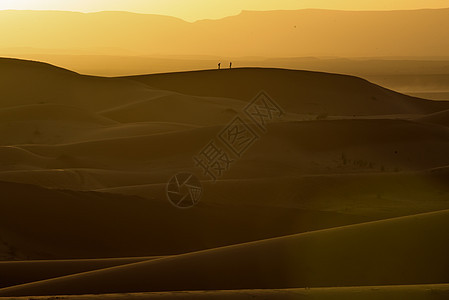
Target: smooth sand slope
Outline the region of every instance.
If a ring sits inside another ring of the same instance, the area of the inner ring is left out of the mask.
[[[5,58],[0,58],[0,76],[1,82],[0,97],[0,108],[7,108],[21,105],[52,104],[67,105],[94,112],[107,111],[120,121],[164,121],[195,123],[205,124],[199,118],[198,112],[204,104],[211,112],[202,116],[214,124],[223,122],[223,118],[228,121],[225,114],[229,114],[228,110],[234,107],[240,101],[234,100],[219,101],[219,99],[188,96],[168,91],[163,91],[151,88],[144,84],[132,81],[115,78],[110,78],[81,75],[67,70],[43,63]],[[125,116],[129,111],[134,112],[134,116]],[[148,110],[148,116],[142,113],[141,109]],[[45,114],[51,116],[51,110]],[[124,111],[120,115],[117,111]],[[185,116],[181,121],[180,116]]]
[[[0,109],[0,145],[6,145],[29,144],[56,144],[80,139],[84,136],[86,132],[99,131],[104,128],[109,128],[119,124],[118,123],[104,117],[80,108],[73,106],[58,104],[46,104],[42,103],[4,108]]]
[[[40,103],[42,104],[33,104],[25,106],[17,106],[0,110],[0,115],[1,121],[5,123],[10,122],[22,122],[32,120],[39,121],[43,121],[76,122],[80,122],[102,125],[113,125],[117,123],[106,118],[98,116],[93,113],[88,112],[74,106]]]
[[[433,284],[431,285],[387,286],[350,287],[332,288],[295,289],[235,290],[213,291],[198,291],[164,292],[138,293],[89,295],[63,296],[59,296],[58,299],[77,300],[125,300],[143,300],[172,299],[191,300],[202,299],[247,300],[255,299],[274,300],[280,299],[285,300],[312,299],[315,300],[338,300],[342,299],[351,300],[394,300],[398,299],[419,300],[439,300],[446,299],[449,295],[449,284]],[[55,300],[53,296],[32,297],[37,300]],[[12,299],[23,300],[28,300],[28,297],[15,297]]]
[[[242,159],[238,160],[226,174],[225,178],[271,177],[298,174],[316,174],[420,170],[449,165],[449,159],[447,155],[449,132],[443,127],[401,120],[335,120],[331,121],[290,122],[273,124],[266,135],[255,143]],[[164,183],[173,172],[187,169],[201,174],[201,170],[194,167],[193,156],[198,154],[223,128],[219,126],[192,129],[162,134],[99,140],[57,145],[20,145],[12,147],[0,147],[0,151],[6,151],[12,158],[23,152],[46,161],[46,168],[53,169],[81,168],[156,172],[161,175],[158,180],[148,183]],[[43,162],[30,158],[26,163],[27,169],[35,163],[35,169],[43,168]],[[4,171],[8,171],[8,166],[5,161]]]
[[[381,115],[404,113],[428,113],[449,108],[447,102],[427,101],[393,92],[356,77],[326,73],[276,69],[250,68],[227,70],[216,70],[147,75],[122,78],[106,78],[80,75],[73,72],[46,64],[35,62],[2,58],[0,76],[2,83],[0,107],[7,107],[30,104],[49,103],[70,105],[96,112],[109,111],[122,107],[126,111],[135,111],[139,107],[167,109],[163,114],[169,116],[175,106],[183,107],[191,102],[192,108],[184,110],[184,115],[197,116],[201,104],[215,105],[217,110],[224,105],[228,109],[238,102],[228,100],[217,104],[218,99],[209,97],[227,98],[247,101],[255,96],[261,90],[265,90],[283,106],[290,113],[308,114],[317,115],[321,114],[336,115]],[[158,102],[166,97],[166,106]],[[193,95],[187,97],[172,92]],[[154,103],[147,103],[150,99],[155,99]],[[203,96],[208,98],[197,98],[191,96]],[[126,118],[115,113],[117,118]],[[206,112],[202,117],[210,117]],[[22,88],[26,81],[27,89]]]
[[[223,98],[188,96],[176,93],[170,94],[156,98],[133,103],[100,112],[102,116],[124,123],[152,121],[161,122],[175,122],[187,124],[209,125],[218,124],[225,124],[239,111],[247,104],[243,101]]]
[[[228,245],[301,232],[361,222],[373,219],[369,216],[361,216],[342,213],[286,207],[278,207],[251,205],[219,204],[201,202],[195,209],[186,211],[174,208],[166,199],[149,200],[137,197],[91,192],[79,192],[63,190],[50,190],[35,186],[9,183],[0,183],[0,200],[2,208],[0,212],[0,238],[5,247],[5,256],[9,255],[9,259],[59,259],[144,256],[179,254],[186,252]]]
[[[191,253],[68,276],[0,289],[0,296],[54,295],[73,294],[92,294],[161,291],[206,290],[309,287],[422,284],[449,282],[449,258],[446,254],[449,250],[449,210],[329,229],[209,250]]]
[[[280,69],[248,68],[240,68],[229,70],[215,70],[158,74],[126,77],[134,81],[144,83],[152,87],[162,89],[168,89],[192,95],[224,97],[250,101],[260,90],[264,90],[275,99],[289,112],[308,114],[347,115],[379,115],[434,112],[449,107],[449,102],[428,101],[400,94],[373,84],[365,80],[351,76],[326,73]]]
[[[191,129],[197,126],[182,123],[153,121],[125,124],[114,121],[98,114],[89,112],[85,110],[70,106],[53,104],[37,104],[0,109],[0,145],[40,144],[58,144],[107,139],[147,135]]]
[[[203,197],[202,201],[209,204],[230,205],[245,205],[304,209],[312,211],[323,211],[377,218],[389,218],[445,209],[449,209],[447,183],[449,179],[449,169],[442,168],[419,172],[396,172],[382,173],[313,175],[271,178],[233,179],[219,181],[215,183],[203,182],[204,190],[208,192]],[[164,199],[165,191],[165,184],[147,184],[103,189],[98,191],[129,195],[133,195],[152,200]]]
[[[0,58],[1,99],[0,108],[9,108],[21,105],[52,104],[66,105],[93,112],[102,112],[120,122],[140,122],[144,121],[161,122],[167,122],[208,125],[225,123],[231,119],[234,110],[243,107],[244,103],[237,100],[189,96],[169,91],[158,90],[141,83],[117,78],[110,78],[81,75],[67,70],[43,63],[5,58]],[[48,111],[45,116],[50,116],[52,111]],[[38,118],[42,120],[42,115]]]
[[[417,121],[426,122],[428,123],[440,125],[448,127],[449,125],[449,110],[445,110],[445,111],[438,112],[428,115],[424,116],[420,118],[416,119]]]
[[[140,85],[115,79],[85,76],[60,68],[47,64],[36,62],[2,58],[0,60],[1,69],[0,74],[1,81],[0,102],[0,107],[9,107],[23,105],[46,103],[71,105],[92,111],[110,108],[111,106],[124,104],[126,98],[126,101],[160,95],[157,91],[152,91]]]
[[[132,263],[159,258],[157,257],[136,257],[134,258],[95,259],[75,260],[52,260],[6,261],[0,262],[0,288],[36,281],[58,277],[78,273],[105,268]]]

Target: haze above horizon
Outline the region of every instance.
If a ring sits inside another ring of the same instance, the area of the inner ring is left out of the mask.
[[[262,1],[254,0],[232,0],[226,1],[204,0],[119,0],[115,1],[101,0],[67,0],[63,1],[53,0],[4,0],[0,2],[0,10],[55,10],[85,12],[112,11],[125,11],[138,13],[168,15],[190,21],[194,21],[202,19],[215,19],[238,14],[243,10],[291,10],[312,8],[321,9],[352,10],[400,10],[434,8],[445,8],[449,7],[449,0],[431,0],[427,1],[417,0],[400,0],[396,1],[382,0],[375,1],[371,0],[362,1],[350,0],[335,1],[329,0],[306,0],[302,1],[294,0],[266,0]]]

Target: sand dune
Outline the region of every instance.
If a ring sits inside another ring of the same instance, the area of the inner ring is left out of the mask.
[[[66,142],[77,138],[87,132],[100,129],[107,126],[112,126],[117,123],[111,120],[79,108],[65,105],[51,104],[36,104],[0,109],[0,145],[33,144],[53,144]]]
[[[416,119],[418,121],[435,124],[446,126],[449,126],[449,110],[444,110],[446,111],[443,111],[432,114]]]
[[[239,69],[217,71],[217,70],[171,73],[126,77],[135,81],[142,82],[156,88],[174,90],[178,92],[192,95],[224,97],[249,101],[261,90],[265,90],[288,111],[296,113],[340,115],[378,115],[400,113],[417,113],[434,112],[449,107],[449,102],[428,101],[403,95],[370,83],[359,78],[345,75],[281,69],[243,68]]]
[[[272,69],[251,69],[215,70],[118,78],[86,76],[39,62],[0,59],[0,245],[0,260],[25,260],[0,263],[0,295],[102,294],[106,293],[171,292],[167,294],[134,294],[129,297],[202,297],[242,299],[249,297],[338,297],[412,295],[409,297],[434,296],[426,287],[411,285],[449,282],[448,239],[449,133],[446,118],[449,103],[424,100],[399,94],[355,77],[325,73]],[[235,159],[228,171],[215,184],[195,166],[193,159],[261,89],[267,90],[287,112],[285,118],[268,124],[267,130],[240,159]],[[202,181],[204,195],[197,206],[188,210],[175,209],[167,200],[165,188],[168,180],[180,171],[193,172]],[[315,293],[315,287],[355,286],[365,287],[346,289],[318,289]],[[372,290],[367,285],[409,285],[408,287],[381,287]],[[314,287],[310,290],[285,290],[285,288]],[[445,288],[431,287],[444,293]],[[165,256],[150,261],[151,256]]]
[[[1,228],[0,237],[19,254],[19,258],[40,259],[55,259],[168,255],[244,242],[287,234],[360,222],[374,219],[370,217],[315,210],[251,205],[232,205],[200,203],[196,209],[187,211],[175,209],[164,199],[153,200],[136,197],[93,192],[79,192],[64,190],[51,190],[35,186],[10,183],[1,183],[0,198],[2,208],[0,212]],[[20,213],[21,219],[15,218]]]
[[[174,93],[156,98],[126,105],[101,112],[102,115],[114,120],[122,122],[141,122],[145,121],[168,122],[175,122],[187,124],[209,125],[218,124],[225,124],[240,110],[245,106],[245,102],[231,99],[216,98],[210,97],[195,97]],[[205,110],[209,113],[204,114]]]
[[[63,122],[68,122],[72,121],[77,122],[89,123],[101,125],[112,125],[117,123],[113,121],[75,107],[63,105],[48,104],[42,103],[44,104],[38,104],[1,109],[0,114],[1,122],[20,122],[32,120],[37,121],[37,120],[44,121],[49,120]]]
[[[319,186],[327,182],[326,175],[355,174],[377,174],[365,181],[372,182],[368,199],[386,196],[381,190],[389,186],[388,180],[377,180],[387,174],[431,169],[449,165],[447,143],[449,132],[443,127],[416,122],[397,120],[327,120],[304,122],[288,122],[271,124],[268,133],[251,148],[242,159],[235,162],[223,178],[227,180],[235,179],[242,180],[242,184],[225,185],[234,193],[213,187],[208,188],[215,196],[234,195],[242,202],[252,199],[256,200],[259,193],[242,193],[254,183],[245,179],[272,178],[273,183],[261,187],[262,191],[273,185],[273,193],[285,188],[293,194],[284,193],[283,197],[296,200],[310,197],[296,191],[304,175],[325,175],[311,186]],[[157,199],[162,202],[166,201],[163,186],[172,175],[182,170],[194,172],[204,181],[209,181],[208,177],[202,176],[202,170],[194,166],[193,157],[221,130],[220,126],[197,128],[175,126],[171,132],[156,132],[172,128],[144,123],[122,127],[109,127],[90,131],[79,138],[80,142],[55,145],[25,145],[1,147],[0,180],[41,185],[46,187],[82,190],[104,190],[116,193],[135,194],[150,199]],[[417,199],[414,195],[431,196],[441,199],[444,195],[434,194],[431,186],[420,184],[415,186],[411,183],[424,182],[428,179],[416,180],[406,176],[404,182],[397,185],[399,194],[393,193],[393,199],[400,201],[406,197]],[[357,202],[357,197],[365,197],[364,192],[353,183],[342,193]],[[400,192],[406,181],[415,193]],[[276,177],[287,178],[285,185],[277,185]],[[261,193],[264,200],[269,196],[282,197],[272,193]],[[138,136],[147,131],[154,134]],[[160,184],[156,190],[150,186]],[[347,182],[355,182],[350,176]],[[331,193],[326,201],[332,201]],[[215,190],[223,192],[216,195]],[[337,202],[343,200],[339,196]],[[434,191],[447,189],[439,188]]]
[[[220,291],[193,291],[171,292],[135,293],[115,294],[63,296],[63,299],[72,300],[96,300],[100,299],[113,300],[120,300],[124,299],[135,300],[180,299],[185,300],[208,299],[233,300],[249,300],[258,298],[268,300],[295,300],[299,299],[330,300],[344,299],[351,300],[367,299],[372,300],[376,299],[389,300],[393,300],[405,298],[411,300],[439,300],[449,296],[449,286],[446,284],[433,284],[431,285],[380,286],[354,287],[329,288],[295,289],[234,290]],[[53,300],[54,297],[47,296],[41,297],[33,297],[33,299],[40,300]],[[14,299],[21,300],[28,300],[28,297],[14,297]]]
[[[159,258],[161,257],[136,257],[134,258],[95,259],[75,260],[63,260],[11,261],[0,262],[0,288],[36,281],[58,277],[78,273],[105,268]]]
[[[232,205],[271,206],[288,208],[293,207],[299,209],[333,211],[338,213],[368,216],[379,218],[397,216],[448,208],[447,196],[448,191],[447,187],[448,173],[445,169],[440,168],[419,172],[394,172],[390,171],[371,173],[305,175],[259,178],[246,178],[220,180],[215,184],[205,181],[203,183],[205,194],[201,201],[209,204]],[[0,172],[0,180],[22,183],[28,183],[55,188],[60,188],[76,190],[96,190],[102,192],[139,196],[145,199],[162,203],[167,201],[165,192],[166,180],[160,172],[132,172],[89,169],[61,169],[55,170],[14,171]],[[166,170],[167,178],[172,175]]]
[[[407,94],[412,96],[417,97],[428,99],[437,100],[443,100],[447,101],[449,98],[449,92],[445,91],[441,92],[442,91],[436,92],[410,92],[404,91],[404,94]]]
[[[27,183],[52,188],[58,188],[76,190],[92,190],[110,187],[114,187],[126,185],[141,184],[146,184],[149,182],[159,182],[162,175],[157,172],[152,173],[148,172],[130,171],[124,171],[101,169],[77,168],[55,169],[47,168],[49,169],[26,170],[4,171],[0,173],[0,180],[19,183]]]
[[[445,209],[449,209],[447,201],[447,188],[446,184],[449,172],[442,170],[428,170],[421,172],[400,172],[372,174],[368,173],[317,175],[310,175],[273,178],[257,178],[220,180],[215,183],[203,182],[203,187],[207,194],[203,197],[202,201],[209,204],[232,205],[246,205],[303,209],[313,211],[317,210],[378,218],[384,218],[400,216]],[[165,183],[115,187],[103,189],[97,191],[137,196],[151,200],[165,201]]]
[[[145,135],[176,131],[193,128],[197,126],[174,122],[142,122],[130,124],[123,124],[112,120],[98,114],[94,113],[75,107],[65,105],[53,104],[36,104],[0,109],[0,144],[5,145],[36,144],[59,144],[77,141],[85,141],[101,139],[116,138]],[[123,112],[121,115],[135,116],[127,112]],[[156,120],[149,115],[148,119]]]
[[[166,92],[153,90],[144,85],[129,81],[112,78],[105,78],[80,75],[76,73],[44,63],[4,58],[0,58],[0,74],[1,84],[0,94],[1,98],[0,103],[0,108],[22,105],[29,105],[45,103],[68,105],[73,106],[91,111],[97,111],[139,100],[152,98],[163,94]],[[26,82],[26,88],[23,87]]]
[[[140,106],[154,104],[148,108],[161,108],[161,104],[154,105],[163,98],[181,105],[194,105],[185,111],[183,115],[199,116],[195,106],[198,102],[211,101],[216,103],[219,99],[209,98],[214,97],[235,99],[247,101],[256,95],[263,88],[289,112],[302,114],[357,115],[371,115],[404,113],[429,113],[449,108],[447,102],[428,101],[399,94],[372,84],[359,78],[344,75],[279,69],[245,69],[200,71],[150,75],[123,78],[105,78],[79,75],[75,73],[49,65],[41,63],[2,58],[0,62],[2,69],[0,75],[3,81],[1,96],[0,107],[7,107],[43,103],[65,104],[97,112],[121,107],[124,109],[133,102],[127,109],[134,107],[134,113],[141,113],[133,118],[142,121],[142,112],[135,112]],[[186,98],[181,95],[173,99],[174,93],[156,89],[175,91],[185,94],[210,97],[206,99]],[[228,100],[219,103],[227,109],[234,109],[233,102]],[[25,80],[30,83],[26,89],[21,89],[20,83]],[[145,121],[159,121],[149,120],[146,116]],[[116,114],[115,117],[125,118]],[[53,89],[54,84],[59,89]],[[153,110],[150,115],[154,115]]]
[[[48,159],[44,157],[37,155],[22,148],[17,147],[13,146],[0,146],[0,168],[9,170],[24,169],[30,169],[44,167],[48,164]]]
[[[10,296],[119,293],[132,292],[239,289],[310,287],[369,285],[390,285],[444,283],[449,280],[448,240],[449,210],[342,227],[312,232],[186,254],[89,272],[0,289],[0,296]]]
[[[246,153],[244,158],[238,161],[225,176],[229,178],[260,177],[296,174],[338,173],[347,172],[394,170],[421,170],[449,164],[446,152],[448,133],[446,128],[400,120],[335,120],[333,121],[287,122],[272,124],[268,133],[261,139]],[[117,170],[159,170],[163,173],[178,169],[194,169],[192,158],[223,128],[215,126],[154,135],[101,140],[60,145],[21,145],[20,149],[57,161],[47,166],[55,168],[99,168]],[[425,148],[428,155],[423,157],[420,152]],[[253,161],[260,161],[260,165],[254,166]]]
[[[87,141],[92,140],[111,139],[116,138],[121,138],[133,136],[143,136],[151,134],[156,134],[172,132],[195,128],[195,125],[190,125],[183,123],[159,122],[137,122],[139,123],[125,124],[121,124],[114,126],[110,126],[105,128],[94,130],[88,132],[84,132],[83,136],[78,139],[78,141],[81,140]]]

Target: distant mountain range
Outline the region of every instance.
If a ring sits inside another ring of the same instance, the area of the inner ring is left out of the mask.
[[[2,29],[2,40],[0,53],[39,51],[49,53],[132,55],[198,55],[279,57],[296,56],[343,56],[347,57],[368,56],[446,56],[449,52],[449,9],[439,9],[396,11],[341,11],[309,9],[289,11],[244,11],[238,15],[216,20],[204,20],[191,23],[173,17],[119,12],[82,13],[54,11],[0,11],[0,25]]]

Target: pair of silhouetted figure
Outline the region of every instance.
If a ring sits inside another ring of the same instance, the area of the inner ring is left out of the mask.
[[[222,62],[218,63],[218,68],[220,71],[221,67],[221,63]],[[229,67],[229,69],[232,69],[232,62],[230,62]]]

